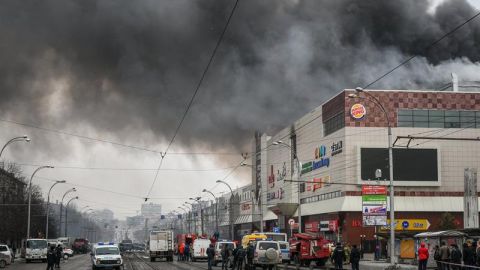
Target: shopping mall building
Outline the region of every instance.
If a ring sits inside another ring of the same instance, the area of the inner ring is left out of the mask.
[[[387,185],[389,177],[388,152],[387,114],[392,127],[394,146],[393,152],[394,196],[395,219],[400,220],[398,235],[415,233],[427,230],[438,230],[448,225],[443,213],[450,212],[454,225],[463,229],[464,193],[464,172],[466,168],[478,168],[480,164],[480,142],[475,140],[480,137],[480,92],[459,92],[372,90],[361,92],[345,89],[320,106],[276,134],[256,134],[254,145],[252,187],[254,197],[261,198],[261,212],[241,205],[243,211],[252,211],[252,217],[243,219],[256,222],[254,229],[259,229],[260,219],[264,221],[264,231],[270,231],[277,228],[287,232],[297,227],[288,225],[289,218],[298,219],[297,201],[301,200],[302,229],[306,231],[321,232],[329,239],[358,244],[363,237],[368,242],[385,232],[385,228],[370,226],[369,217],[362,217],[362,185]],[[379,214],[386,216],[380,207]]]

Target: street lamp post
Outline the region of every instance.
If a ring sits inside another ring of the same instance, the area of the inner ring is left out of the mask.
[[[388,129],[388,138],[389,172],[389,182],[390,188],[389,192],[390,208],[390,262],[392,265],[396,264],[395,252],[395,226],[394,197],[394,193],[393,170],[393,157],[392,134],[392,127],[388,113],[378,98],[377,98],[358,86],[355,90],[358,94],[363,93],[367,96],[367,99],[373,103],[381,109],[384,114],[387,121]],[[362,98],[357,94],[351,94],[347,96],[350,98]]]
[[[201,198],[202,197],[198,197],[194,198],[189,198],[189,200],[191,200],[197,203],[200,209],[200,231],[202,235],[204,234],[204,230],[203,217],[203,211],[201,203],[199,202]],[[192,205],[192,210],[193,208],[193,203]]]
[[[229,215],[230,223],[229,221],[230,229],[230,234],[232,242],[234,240],[234,236],[233,215],[233,205],[232,207],[233,201],[233,191],[229,184],[226,182],[222,180],[217,180],[216,183],[221,183],[226,185],[229,189],[231,193],[229,207]]]
[[[298,232],[302,234],[302,223],[301,202],[301,195],[300,197],[301,191],[300,174],[301,168],[301,164],[295,151],[294,153],[290,155],[291,161],[290,163],[292,167],[293,165],[293,160],[291,159],[295,159],[297,164],[296,163],[297,169],[297,175],[296,177],[298,182],[297,183],[298,200],[297,202],[298,206],[297,210],[298,216]],[[293,147],[280,140],[272,143],[274,145],[281,145],[286,147],[290,149],[290,151],[293,151]],[[293,166],[291,169],[291,178],[293,178]],[[293,191],[292,189],[292,193],[293,195]]]
[[[32,174],[29,182],[28,195],[28,208],[27,227],[27,235],[26,239],[30,238],[30,232],[31,214],[31,202],[32,184],[32,180],[36,173],[42,169],[49,168],[55,168],[52,166],[40,166],[42,167],[38,167]]]
[[[71,193],[72,192],[76,192],[76,188],[72,188],[72,189],[66,191],[63,196],[61,201],[60,210],[59,226],[60,230],[59,229],[60,233],[59,233],[61,236],[62,223],[63,207],[63,202],[67,194]]]
[[[0,151],[0,158],[5,148],[10,144],[14,142],[20,141],[24,141],[29,142],[32,140],[26,135],[22,136],[15,137],[10,140],[4,145]]]
[[[47,198],[46,215],[46,225],[45,234],[45,238],[48,239],[49,233],[49,210],[50,194],[54,186],[61,183],[66,183],[66,181],[65,180],[61,180],[59,181],[55,181],[55,183],[50,187]]]
[[[64,237],[67,237],[68,220],[68,206],[70,203],[70,202],[79,198],[78,196],[71,198],[67,203],[65,209],[66,207],[65,212],[65,224]]]
[[[184,211],[185,213],[185,218],[188,219],[188,211],[184,208],[180,206],[177,208],[180,209]],[[190,222],[189,224],[188,220],[186,220],[187,224],[188,233],[189,231],[190,233]]]
[[[217,198],[212,192],[205,189],[203,189],[203,193],[204,192],[211,194],[214,198],[215,202],[215,229],[217,233],[218,231],[218,203]]]
[[[193,208],[193,204],[189,202],[185,202],[185,205],[190,205],[191,209],[191,214],[193,217],[193,223],[194,229],[193,227],[193,232],[196,233],[197,228],[195,215],[193,211],[194,211]],[[192,220],[192,217],[191,218]]]

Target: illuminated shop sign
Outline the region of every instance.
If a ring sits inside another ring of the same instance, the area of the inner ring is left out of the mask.
[[[314,156],[315,160],[302,164],[302,169],[301,174],[307,173],[324,167],[329,167],[330,163],[330,158],[326,157],[327,153],[327,148],[323,145],[314,149]]]
[[[364,106],[364,105],[358,103],[351,106],[350,113],[353,118],[357,120],[359,120],[363,118],[366,114],[366,109]]]
[[[268,185],[271,189],[272,188],[275,186],[275,177],[273,165],[271,165],[270,168],[270,175],[268,177]]]

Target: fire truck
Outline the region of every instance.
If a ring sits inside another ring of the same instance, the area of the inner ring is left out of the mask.
[[[330,241],[323,238],[320,234],[312,233],[300,233],[294,234],[294,237],[289,240],[290,248],[290,257],[294,263],[298,265],[309,266],[313,262],[315,262],[317,266],[323,266],[328,260],[330,255],[330,251],[329,247]]]

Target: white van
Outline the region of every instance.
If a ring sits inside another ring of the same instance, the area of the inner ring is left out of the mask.
[[[191,251],[190,251],[192,262],[194,262],[199,259],[207,259],[207,255],[206,251],[209,246],[211,243],[212,242],[208,239],[195,239],[191,248]]]
[[[33,260],[40,260],[44,262],[48,261],[47,260],[47,254],[48,244],[46,239],[27,239],[25,244],[24,242],[25,254],[25,259],[26,263],[28,263]]]

